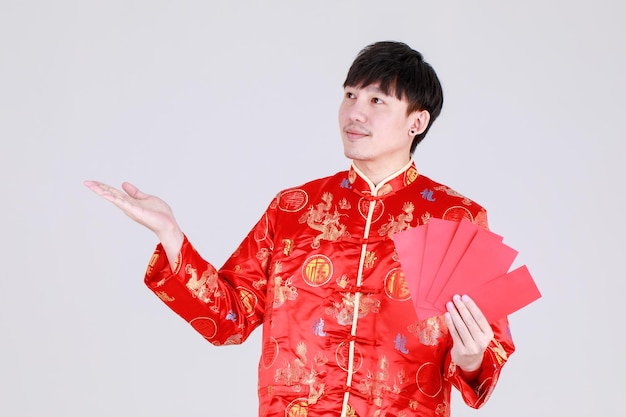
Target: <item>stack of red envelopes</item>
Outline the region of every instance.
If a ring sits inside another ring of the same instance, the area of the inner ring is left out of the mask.
[[[432,218],[428,224],[397,233],[392,236],[419,321],[442,314],[446,311],[445,305],[456,294],[467,294],[474,300],[490,323],[518,310],[541,297],[541,295],[525,265],[508,272],[518,252],[503,243],[503,237],[465,220],[458,222]]]

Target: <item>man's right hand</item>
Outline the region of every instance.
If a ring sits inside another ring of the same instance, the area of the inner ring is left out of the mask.
[[[155,233],[162,244],[172,267],[176,260],[184,239],[183,233],[177,223],[172,210],[166,202],[156,196],[145,194],[131,183],[123,182],[121,190],[97,181],[85,181],[84,185],[94,192],[112,203],[123,211],[130,218]]]

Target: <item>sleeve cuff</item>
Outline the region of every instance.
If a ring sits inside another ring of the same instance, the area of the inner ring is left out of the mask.
[[[450,355],[446,360],[444,368],[446,371],[446,377],[459,391],[465,403],[469,406],[476,409],[481,407],[488,399],[496,385],[500,368],[494,358],[491,349],[487,348],[485,351],[483,361],[481,366],[469,381],[463,378],[461,369],[451,360]]]
[[[175,264],[174,270],[172,270],[169,260],[161,243],[157,245],[148,264],[144,277],[144,281],[147,286],[152,289],[162,286],[166,281],[172,277],[177,276],[180,272],[183,255],[189,248],[190,244],[185,234],[183,243],[174,264]]]

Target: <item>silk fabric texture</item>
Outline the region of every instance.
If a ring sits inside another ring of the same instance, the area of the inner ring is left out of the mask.
[[[487,215],[483,207],[451,189],[420,174],[412,161],[401,170],[375,186],[353,165],[346,171],[279,192],[258,222],[219,270],[200,256],[186,237],[173,272],[161,245],[157,246],[146,273],[145,283],[151,290],[207,340],[215,345],[241,344],[255,328],[262,325],[262,350],[258,370],[259,416],[389,416],[449,416],[451,387],[458,388],[466,404],[477,409],[488,399],[497,382],[502,367],[515,348],[510,333],[507,318],[492,324],[495,336],[485,353],[479,377],[469,383],[463,380],[450,357],[452,341],[442,316],[421,320],[416,315],[406,281],[391,236],[395,233],[427,223],[431,217],[457,221],[465,219],[487,228]]]

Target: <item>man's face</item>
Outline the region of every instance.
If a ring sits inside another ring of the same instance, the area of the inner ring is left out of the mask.
[[[405,165],[410,157],[410,146],[414,136],[410,133],[414,120],[413,114],[407,115],[408,102],[405,98],[401,100],[383,93],[376,83],[362,88],[348,87],[344,89],[344,97],[339,109],[339,122],[345,156],[353,160],[359,169],[367,173],[367,170],[386,171],[390,174]]]

